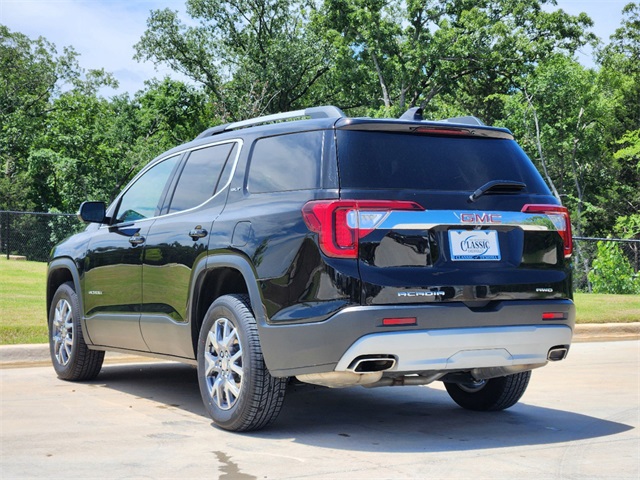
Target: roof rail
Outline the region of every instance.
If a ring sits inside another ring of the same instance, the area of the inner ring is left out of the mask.
[[[231,124],[227,123],[225,124],[224,124],[209,128],[199,134],[195,139],[198,139],[214,135],[220,133],[225,132],[226,128]]]
[[[347,116],[338,107],[332,106],[319,106],[299,110],[268,115],[221,125],[207,129],[198,135],[196,139],[202,138],[218,134],[227,131],[279,121],[303,117],[310,117],[311,119],[330,118],[341,118]]]

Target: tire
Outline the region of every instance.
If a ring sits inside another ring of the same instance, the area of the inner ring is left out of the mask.
[[[271,376],[264,362],[255,319],[249,307],[248,297],[241,295],[226,295],[219,298],[211,305],[206,314],[199,334],[197,358],[198,362],[198,378],[202,399],[207,410],[216,425],[223,429],[231,431],[248,431],[261,429],[275,421],[282,407],[287,379]]]
[[[100,372],[104,357],[104,352],[91,350],[87,346],[84,340],[81,325],[81,315],[78,298],[71,281],[61,285],[55,292],[50,309],[48,322],[50,353],[53,366],[59,378],[71,381],[84,381],[94,379]]]
[[[531,375],[531,371],[527,371],[515,374],[482,381],[472,384],[445,383],[446,390],[452,399],[460,406],[468,410],[481,411],[499,411],[509,408],[517,403],[523,395],[528,385]]]

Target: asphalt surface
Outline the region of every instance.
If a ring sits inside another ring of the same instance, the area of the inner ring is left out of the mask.
[[[640,479],[640,341],[575,343],[567,359],[534,371],[529,388],[518,404],[505,412],[481,413],[460,410],[449,398],[439,381],[428,387],[349,388],[336,390],[308,387],[290,388],[280,417],[270,429],[250,434],[233,434],[213,427],[202,406],[193,367],[167,362],[108,364],[94,382],[72,383],[58,380],[50,366],[0,369],[0,476],[3,480],[33,478],[122,478],[317,479],[503,479]]]

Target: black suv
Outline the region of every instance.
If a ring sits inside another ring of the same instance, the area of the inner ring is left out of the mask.
[[[221,428],[238,431],[257,429],[270,424],[280,412],[288,379],[331,387],[425,385],[440,379],[456,403],[471,410],[502,410],[515,404],[525,392],[532,369],[566,357],[575,321],[569,258],[573,249],[568,211],[557,203],[534,166],[506,129],[489,127],[472,117],[423,122],[420,109],[411,109],[399,119],[347,118],[337,107],[317,107],[214,127],[147,164],[108,208],[102,202],[84,202],[78,215],[90,226],[52,249],[47,279],[47,301],[51,356],[59,378],[84,381],[98,376],[106,350],[133,352],[197,365],[200,388],[207,411]]]

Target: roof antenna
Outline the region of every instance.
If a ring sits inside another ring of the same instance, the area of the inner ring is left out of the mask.
[[[414,107],[409,109],[398,119],[402,120],[417,121],[422,121],[423,119],[422,112],[423,114],[423,109],[420,107]]]

